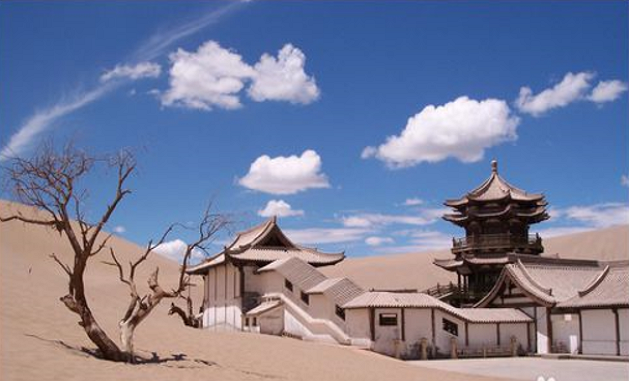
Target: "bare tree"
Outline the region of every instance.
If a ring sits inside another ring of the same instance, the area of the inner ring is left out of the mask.
[[[131,298],[129,305],[123,319],[119,322],[122,348],[129,356],[132,361],[134,359],[133,350],[134,333],[139,324],[143,321],[164,298],[179,298],[191,286],[189,277],[185,271],[194,252],[198,250],[207,252],[207,245],[215,235],[231,223],[225,215],[212,213],[212,203],[206,209],[198,228],[198,235],[195,241],[187,245],[184,252],[178,280],[177,288],[166,292],[158,283],[158,268],[149,276],[148,283],[151,293],[142,297],[138,293],[134,278],[136,268],[146,260],[150,254],[163,242],[174,226],[169,227],[157,244],[149,242],[143,255],[134,262],[130,264],[129,275],[125,277],[125,272],[113,249],[109,250],[114,263],[107,263],[114,265],[118,268],[119,279],[129,287]],[[189,295],[187,299],[191,310],[192,302]],[[171,302],[171,309],[178,308]]]
[[[65,263],[53,253],[52,258],[68,276],[68,293],[60,299],[68,309],[79,316],[81,325],[89,338],[99,349],[103,358],[114,361],[133,361],[133,332],[163,298],[178,298],[189,284],[185,271],[194,249],[204,249],[204,245],[227,224],[227,218],[218,214],[211,214],[208,208],[200,225],[198,240],[188,246],[184,256],[176,290],[164,291],[158,284],[158,268],[147,279],[151,294],[140,297],[135,284],[135,271],[165,239],[175,225],[169,227],[157,243],[149,242],[143,255],[130,265],[129,274],[125,273],[113,250],[109,252],[119,271],[119,279],[130,287],[131,301],[120,324],[121,350],[98,324],[88,304],[85,291],[84,274],[90,259],[105,249],[112,234],[102,232],[121,201],[132,192],[126,186],[130,176],[136,170],[136,163],[133,155],[126,150],[110,157],[98,158],[76,148],[71,144],[66,145],[60,152],[56,152],[52,143],[46,143],[32,159],[14,158],[6,169],[7,179],[17,200],[24,204],[38,208],[43,212],[34,216],[25,216],[19,212],[8,216],[0,216],[0,221],[5,222],[15,220],[51,228],[57,231],[68,240],[73,254],[72,264]],[[114,170],[116,174],[116,186],[109,203],[98,219],[93,222],[88,221],[82,209],[88,192],[80,183],[98,164]]]

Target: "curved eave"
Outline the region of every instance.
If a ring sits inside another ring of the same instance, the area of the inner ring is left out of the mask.
[[[504,267],[500,275],[493,288],[478,302],[474,306],[474,308],[480,308],[485,307],[494,300],[499,294],[501,290],[505,285],[507,278],[514,284],[528,297],[543,306],[548,307],[552,307],[555,303],[539,296],[538,294],[539,290],[531,290],[528,285],[524,285],[516,274],[514,274],[509,265]]]
[[[457,269],[459,267],[463,265],[463,261],[451,260],[442,260],[434,259],[433,264],[444,269],[449,271],[453,271]]]

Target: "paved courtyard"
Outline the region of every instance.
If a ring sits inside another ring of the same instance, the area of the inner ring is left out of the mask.
[[[481,375],[531,381],[539,381],[541,376],[547,381],[552,377],[556,381],[629,381],[629,363],[625,362],[594,361],[588,360],[566,360],[535,358],[493,358],[488,359],[435,360],[431,361],[408,361],[412,365],[477,375]]]

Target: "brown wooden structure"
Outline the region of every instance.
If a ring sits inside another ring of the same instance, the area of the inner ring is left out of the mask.
[[[529,225],[541,222],[549,218],[546,209],[547,204],[543,194],[529,193],[510,184],[499,175],[497,161],[493,159],[491,175],[485,182],[459,199],[447,200],[444,205],[453,208],[453,212],[443,215],[444,219],[465,229],[465,237],[454,238],[451,250],[455,257],[447,260],[435,260],[435,264],[447,270],[456,272],[458,276],[457,288],[443,297],[461,304],[473,303],[481,298],[492,288],[505,265],[514,261],[519,256],[539,256],[543,251],[542,239],[536,234],[529,234]]]

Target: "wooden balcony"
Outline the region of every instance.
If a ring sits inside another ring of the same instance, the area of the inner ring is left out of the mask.
[[[452,252],[456,254],[468,252],[516,252],[537,254],[543,252],[542,239],[538,234],[531,234],[527,236],[517,235],[513,235],[509,233],[503,234],[487,234],[457,238],[453,239]]]

